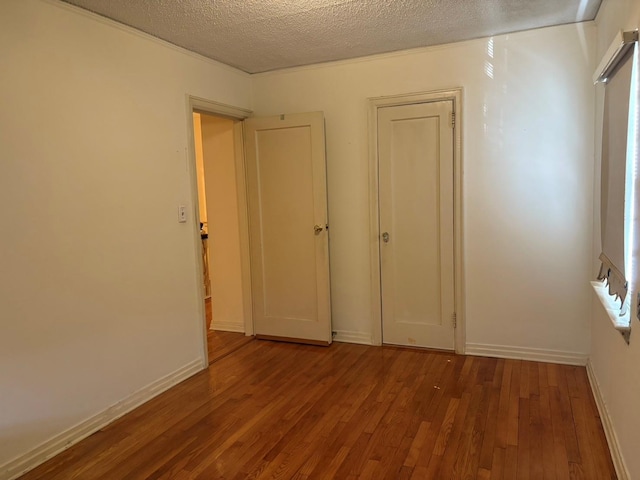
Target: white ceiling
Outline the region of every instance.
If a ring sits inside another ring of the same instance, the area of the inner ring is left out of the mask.
[[[593,20],[602,0],[64,0],[138,29],[174,44],[250,73],[255,73],[289,67],[357,57],[424,46],[440,44],[548,26]]]

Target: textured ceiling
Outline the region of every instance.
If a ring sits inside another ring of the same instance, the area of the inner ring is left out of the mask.
[[[357,57],[417,47],[440,44],[541,27],[593,20],[602,0],[64,0],[133,27],[174,44],[250,73],[255,73],[289,67]]]

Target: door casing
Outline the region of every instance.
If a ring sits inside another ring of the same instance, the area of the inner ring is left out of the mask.
[[[454,276],[454,297],[456,317],[455,340],[455,352],[464,355],[466,342],[465,325],[464,292],[463,232],[462,180],[463,176],[462,147],[462,88],[451,89],[401,95],[369,98],[368,122],[369,126],[369,193],[370,215],[370,247],[372,331],[372,345],[382,345],[382,306],[381,283],[379,209],[378,119],[378,109],[383,107],[407,105],[449,100],[453,101],[454,121]]]
[[[234,129],[234,147],[238,211],[241,269],[242,295],[245,336],[253,336],[254,332],[252,316],[252,308],[249,239],[249,229],[243,135],[243,120],[253,115],[252,111],[188,95],[186,98],[187,126],[189,139],[187,153],[187,168],[189,173],[191,198],[191,218],[195,219],[199,218],[197,177],[193,120],[193,112],[202,113],[229,118],[235,120]],[[198,222],[193,220],[192,225],[196,256],[196,279],[199,286],[198,293],[198,315],[201,320],[202,330],[203,368],[208,368],[208,354],[204,288],[202,284],[203,272],[201,251],[202,247]]]

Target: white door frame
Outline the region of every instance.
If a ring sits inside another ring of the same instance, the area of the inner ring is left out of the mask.
[[[463,225],[462,190],[463,167],[462,156],[462,87],[446,90],[372,98],[368,98],[369,132],[369,187],[370,219],[370,256],[372,312],[372,344],[382,345],[382,307],[380,258],[379,197],[378,129],[377,114],[379,108],[450,100],[453,104],[454,118],[454,273],[454,296],[456,316],[456,324],[454,341],[456,353],[465,354],[466,332],[464,302]]]
[[[243,131],[242,120],[252,116],[252,111],[192,96],[187,94],[186,100],[187,104],[188,152],[188,165],[192,210],[191,214],[194,219],[199,219],[197,175],[195,147],[195,139],[193,123],[193,113],[202,113],[225,117],[235,120],[234,129],[234,144],[239,230],[242,292],[245,336],[254,336],[252,313],[249,238],[249,228],[245,169]],[[204,355],[204,361],[203,368],[208,367],[208,353],[205,304],[205,294],[203,285],[202,244],[198,221],[193,221],[193,236],[195,244],[196,260],[196,274],[198,288],[198,314],[202,321],[202,344]]]

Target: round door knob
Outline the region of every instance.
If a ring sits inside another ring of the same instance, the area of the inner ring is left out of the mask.
[[[324,227],[320,225],[315,225],[314,227],[314,231],[315,235],[319,235],[324,229]]]

